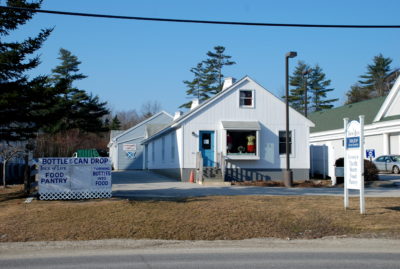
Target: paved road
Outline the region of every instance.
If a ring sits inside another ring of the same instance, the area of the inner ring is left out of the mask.
[[[343,196],[343,188],[292,188],[270,187],[227,186],[204,186],[197,184],[182,182],[150,172],[144,171],[124,171],[122,172],[113,172],[112,176],[113,184],[113,197],[160,197],[164,198],[181,197],[190,197],[216,195],[320,195]],[[400,188],[365,188],[366,197],[400,197]],[[384,175],[384,180],[400,180],[398,175]],[[358,195],[358,191],[351,190],[349,195]]]
[[[0,268],[186,268],[296,268],[300,269],[319,268],[366,268],[399,268],[400,260],[400,240],[333,239],[289,241],[265,239],[257,239],[255,240],[231,241],[177,241],[115,240],[80,242],[44,242],[0,244]]]

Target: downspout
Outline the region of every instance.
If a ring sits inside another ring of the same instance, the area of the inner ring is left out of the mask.
[[[181,181],[183,181],[184,164],[184,124],[181,125],[182,130],[181,145],[181,156],[182,158],[181,157],[182,162],[181,167]]]
[[[116,142],[114,146],[115,150],[114,151],[115,157],[115,161],[114,170],[118,171],[119,169],[119,144]]]
[[[144,144],[143,157],[142,166],[142,170],[146,170],[147,166],[146,168],[146,163],[147,153],[146,155],[147,148],[147,144]]]

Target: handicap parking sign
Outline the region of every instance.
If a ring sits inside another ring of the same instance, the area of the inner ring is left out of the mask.
[[[373,149],[367,149],[366,152],[366,157],[369,158],[375,158],[375,150]]]

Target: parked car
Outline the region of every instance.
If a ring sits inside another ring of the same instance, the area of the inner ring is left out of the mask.
[[[395,174],[399,174],[400,172],[400,155],[383,155],[378,157],[373,161],[379,171],[395,173]]]

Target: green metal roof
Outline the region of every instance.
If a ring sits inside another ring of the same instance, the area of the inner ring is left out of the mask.
[[[308,118],[315,123],[315,127],[310,128],[310,133],[320,132],[325,131],[334,130],[343,128],[343,119],[347,117],[350,120],[358,120],[359,115],[365,115],[364,124],[366,125],[372,123],[375,117],[379,111],[382,105],[386,98],[386,96],[382,96],[384,97],[380,97],[343,106],[310,114]],[[386,120],[385,118],[380,121]]]
[[[100,156],[97,150],[95,149],[79,149],[75,152],[77,153],[77,157],[100,157]]]

